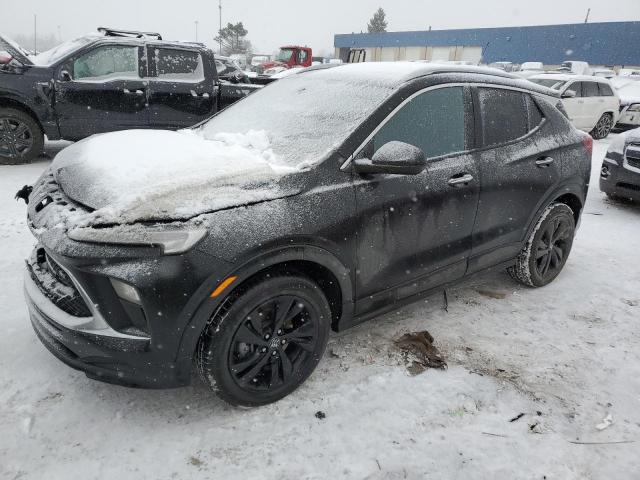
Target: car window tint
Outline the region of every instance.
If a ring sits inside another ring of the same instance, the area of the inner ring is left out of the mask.
[[[219,76],[220,75],[226,73],[227,73],[228,68],[223,62],[219,60],[215,60],[216,69]]]
[[[604,83],[598,83],[599,91],[599,95],[602,96],[612,96],[614,95],[612,90],[610,86]]]
[[[373,141],[374,152],[389,141],[399,141],[407,143],[422,149],[426,157],[435,157],[465,150],[465,115],[464,92],[462,87],[450,87],[432,90],[416,96],[395,113],[387,123],[376,134]]]
[[[572,82],[567,88],[567,90],[571,90],[575,92],[576,93],[575,97],[581,97],[583,96],[582,89],[582,82]]]
[[[198,52],[180,49],[156,48],[155,53],[156,72],[159,78],[177,81],[200,81],[204,80],[204,70],[201,56]]]
[[[528,117],[524,94],[520,92],[495,88],[478,88],[478,96],[482,121],[482,128],[483,144],[487,146],[505,143],[523,136],[528,132]]]
[[[583,84],[583,97],[590,97],[599,96],[599,92],[598,85],[596,82],[582,82]]]
[[[298,54],[298,63],[301,64],[305,62],[306,62],[308,55],[307,51],[305,50],[300,50]]]
[[[73,76],[75,80],[84,79],[104,79],[108,77],[139,77],[138,62],[138,47],[110,45],[97,48],[77,58],[73,63]]]
[[[537,127],[542,121],[543,115],[540,109],[531,96],[532,95],[525,94],[529,123],[529,131]]]

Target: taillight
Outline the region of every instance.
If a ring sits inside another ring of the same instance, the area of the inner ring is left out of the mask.
[[[590,135],[586,134],[583,138],[583,144],[589,155],[591,156],[593,151],[593,139]]]
[[[9,64],[13,59],[12,55],[5,51],[0,51],[0,64]]]

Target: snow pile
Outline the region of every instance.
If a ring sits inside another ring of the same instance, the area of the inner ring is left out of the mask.
[[[269,140],[265,132],[251,131],[245,134],[218,134],[211,140],[207,140],[189,130],[177,132],[142,130],[132,130],[95,136],[75,144],[64,150],[53,163],[52,167],[56,180],[70,198],[95,210],[89,214],[73,214],[67,219],[75,226],[122,223],[131,223],[142,220],[185,219],[210,211],[277,198],[287,194],[274,182],[297,169],[281,164],[271,149]]]

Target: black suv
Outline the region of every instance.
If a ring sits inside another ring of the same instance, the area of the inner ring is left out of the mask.
[[[260,87],[218,82],[213,52],[201,44],[163,41],[158,33],[127,31],[101,28],[97,34],[81,37],[35,56],[29,56],[16,44],[0,36],[0,164],[27,163],[43,151],[43,134],[49,139],[79,140],[93,134],[133,128],[174,129],[189,127],[209,117],[215,112]]]
[[[204,381],[232,404],[259,405],[278,400],[294,390],[312,373],[324,352],[330,330],[342,330],[489,268],[507,268],[514,278],[534,288],[546,285],[560,273],[569,255],[587,193],[592,139],[575,129],[559,109],[557,93],[508,74],[472,67],[399,62],[315,68],[275,82],[187,132],[119,132],[92,138],[65,149],[33,187],[28,208],[28,224],[39,242],[26,266],[25,289],[30,316],[37,335],[56,357],[93,378],[132,386],[169,387],[188,384],[194,361]]]

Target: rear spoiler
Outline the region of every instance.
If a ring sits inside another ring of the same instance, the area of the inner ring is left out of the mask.
[[[0,51],[5,51],[11,55],[15,61],[17,61],[24,66],[31,66],[35,64],[28,58],[28,53],[15,42],[6,36],[0,34]]]

